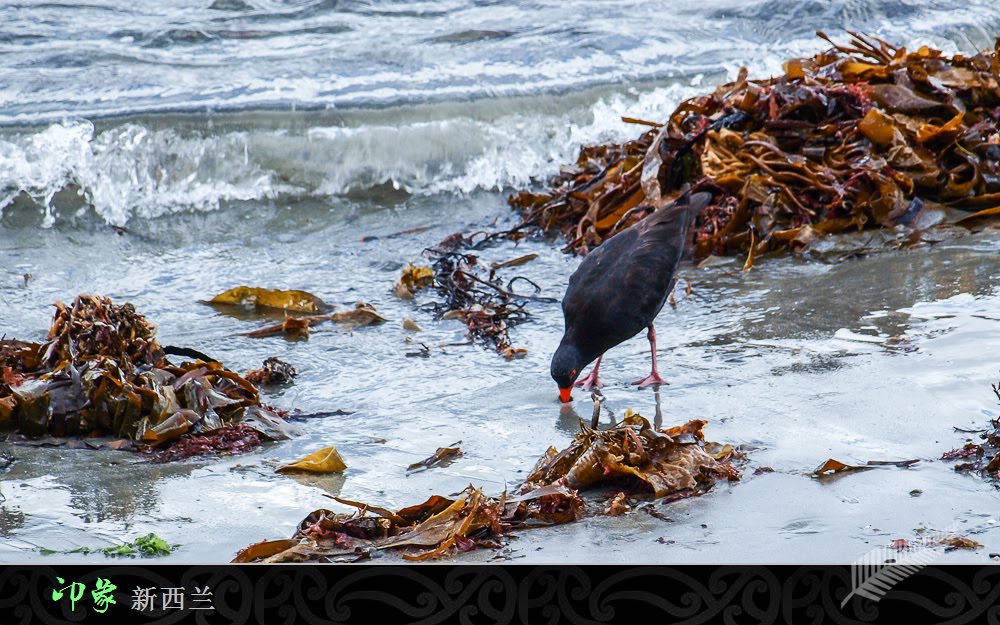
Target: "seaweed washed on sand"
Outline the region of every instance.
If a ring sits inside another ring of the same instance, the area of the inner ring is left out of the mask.
[[[992,417],[989,426],[983,429],[971,430],[955,428],[956,431],[968,434],[977,434],[975,438],[970,437],[962,447],[945,452],[941,459],[945,461],[960,461],[955,464],[954,469],[959,472],[976,474],[1000,487],[1000,417]],[[1000,401],[1000,383],[991,385],[993,392]]]
[[[400,551],[403,559],[421,561],[479,548],[500,549],[512,531],[557,525],[577,521],[588,514],[588,505],[577,491],[602,488],[616,490],[597,514],[616,516],[633,509],[628,500],[658,500],[665,503],[706,493],[719,481],[740,480],[740,473],[734,465],[745,457],[730,445],[706,442],[702,430],[707,422],[698,420],[664,430],[651,425],[644,417],[628,412],[618,426],[598,432],[580,421],[581,431],[566,449],[548,448],[516,492],[490,496],[480,487],[470,486],[460,493],[447,497],[435,495],[420,504],[393,511],[381,507],[334,497],[337,502],[356,509],[353,513],[340,513],[318,508],[304,518],[291,538],[256,543],[239,552],[233,562],[347,562],[369,559],[383,552]],[[653,516],[662,516],[652,501],[644,508]],[[600,411],[601,401],[595,401],[595,414]]]
[[[693,237],[695,258],[743,253],[747,269],[765,252],[785,250],[801,253],[825,235],[881,228],[899,233],[890,246],[906,246],[936,239],[924,231],[938,224],[973,226],[1000,216],[1000,47],[971,56],[948,56],[925,45],[914,51],[857,33],[847,45],[836,44],[820,33],[833,47],[814,56],[786,61],[784,75],[764,80],[750,80],[744,68],[736,81],[719,86],[713,93],[684,101],[664,122],[625,119],[653,127],[636,139],[624,143],[582,147],[576,163],[563,169],[540,194],[523,190],[508,201],[524,218],[509,234],[519,237],[532,230],[565,235],[568,249],[582,255],[616,233],[634,225],[660,205],[678,195],[685,186],[714,194],[712,203],[698,216]]]
[[[163,460],[207,451],[242,451],[258,446],[262,440],[287,439],[294,430],[277,411],[262,403],[256,385],[206,356],[178,364],[171,363],[163,346],[155,339],[155,329],[129,302],[118,306],[105,296],[79,295],[69,307],[59,302],[45,343],[3,339],[0,344],[0,426],[31,436],[115,437],[107,445],[119,449],[138,445],[150,451],[155,447],[170,447],[158,456]]]

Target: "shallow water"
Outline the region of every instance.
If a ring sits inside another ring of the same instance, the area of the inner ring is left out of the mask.
[[[99,545],[152,531],[182,546],[171,559],[192,562],[224,561],[248,543],[290,535],[298,521],[316,507],[339,508],[325,493],[397,508],[474,484],[496,493],[519,482],[548,445],[564,446],[592,410],[590,398],[578,390],[572,410],[561,409],[546,370],[562,327],[558,304],[532,303],[533,320],[513,330],[515,344],[529,348],[527,358],[509,363],[478,346],[464,345],[460,321],[436,321],[416,303],[397,300],[389,292],[402,264],[459,227],[482,227],[504,212],[500,197],[481,193],[450,208],[464,217],[441,225],[441,203],[416,199],[379,211],[332,212],[322,206],[264,209],[230,227],[223,211],[134,226],[142,237],[105,230],[19,228],[18,244],[1,253],[9,272],[0,295],[11,316],[5,331],[18,337],[39,338],[48,326],[50,302],[86,289],[133,302],[156,323],[163,343],[196,347],[244,372],[272,354],[288,360],[301,371],[293,386],[267,396],[268,401],[308,413],[341,409],[352,413],[300,422],[304,436],[237,457],[151,466],[126,453],[2,445],[19,459],[3,477],[2,561],[35,561],[39,546],[60,550]],[[995,290],[1000,234],[985,233],[923,249],[882,254],[836,265],[774,258],[743,275],[738,262],[682,271],[693,292],[662,312],[657,325],[662,367],[671,384],[660,391],[664,423],[704,417],[710,438],[749,447],[744,481],[721,485],[704,497],[660,507],[672,524],[640,512],[621,518],[596,518],[561,528],[524,532],[510,547],[529,561],[845,561],[893,538],[915,538],[915,528],[954,529],[987,545],[980,551],[948,554],[952,560],[979,561],[1000,549],[995,488],[936,459],[966,439],[952,427],[981,428],[998,409],[988,384],[996,380],[1000,294]],[[308,288],[342,308],[361,300],[374,304],[390,322],[349,332],[320,326],[306,342],[236,336],[264,322],[230,317],[196,302],[236,283]],[[610,352],[604,366],[606,405],[602,426],[629,407],[653,418],[655,393],[627,386],[648,369],[647,343],[639,336]],[[484,250],[484,260],[502,260],[533,251],[541,257],[516,271],[539,283],[544,295],[559,296],[576,261],[541,241]],[[350,466],[342,476],[292,477],[273,473],[276,466],[333,443]],[[910,469],[885,468],[821,481],[807,475],[830,456],[845,461],[922,459]],[[405,467],[458,440],[465,454],[448,466],[406,475]],[[429,224],[423,233],[360,242],[361,236],[384,235]],[[401,328],[403,318],[414,319],[424,331],[412,334]],[[910,352],[885,343],[890,336],[908,339]],[[406,357],[423,343],[432,350],[429,358]],[[494,556],[486,552],[462,557],[471,561]],[[759,466],[775,469],[754,477]],[[24,288],[22,272],[34,276]]]
[[[351,414],[299,421],[303,436],[240,456],[151,465],[128,453],[0,445],[18,459],[0,478],[0,562],[102,560],[104,556],[40,555],[38,549],[97,548],[153,531],[179,546],[168,562],[225,562],[248,543],[291,535],[299,521],[315,508],[343,509],[326,494],[394,508],[480,484],[492,495],[518,483],[548,446],[564,447],[593,408],[589,396],[578,391],[571,410],[560,408],[547,364],[563,328],[558,304],[531,302],[532,320],[511,332],[528,357],[511,363],[466,341],[459,321],[437,321],[420,303],[397,300],[390,291],[402,267],[448,234],[513,224],[505,198],[512,187],[535,184],[573,158],[580,144],[635,135],[620,115],[660,119],[679,102],[748,65],[759,76],[778,69],[783,58],[822,49],[812,30],[847,27],[965,52],[991,43],[1000,10],[984,3],[860,2],[811,3],[721,2],[679,3],[676,15],[663,16],[661,3],[603,4],[473,2],[413,3],[222,1],[148,9],[111,1],[70,8],[38,3],[0,7],[0,63],[13,78],[0,91],[0,335],[42,339],[55,302],[89,291],[132,303],[158,327],[161,343],[197,348],[244,372],[277,355],[300,370],[294,385],[267,394],[269,403],[310,413],[343,409]],[[706,418],[709,438],[745,446],[750,459],[741,482],[720,485],[703,497],[658,507],[672,523],[639,512],[519,534],[507,554],[521,562],[846,562],[895,538],[915,538],[918,528],[956,531],[986,545],[980,550],[947,553],[948,560],[977,562],[1000,550],[996,488],[937,459],[970,437],[952,428],[981,428],[1000,412],[989,385],[999,377],[1000,233],[987,231],[925,247],[838,263],[772,257],[744,274],[737,259],[681,271],[693,292],[662,312],[657,323],[662,372],[672,383],[659,392],[664,424]],[[320,325],[306,342],[241,337],[265,321],[224,315],[198,302],[237,284],[308,289],[342,310],[361,300],[375,305],[389,323],[350,331]],[[630,408],[652,418],[655,393],[626,384],[648,372],[647,342],[640,336],[611,351],[603,366],[606,426]],[[533,279],[548,297],[560,298],[577,260],[544,240],[486,248],[486,262],[537,252],[538,260],[506,271]],[[342,476],[302,477],[274,474],[279,465],[332,443],[350,467]],[[910,469],[882,468],[819,481],[808,474],[830,457],[845,461],[922,459]],[[405,467],[460,439],[464,455],[447,466],[407,475]],[[460,555],[460,562],[494,558],[493,551]],[[404,318],[416,320],[423,332],[404,331]],[[584,26],[575,22],[582,10],[595,17]],[[429,358],[405,355],[429,347]]]

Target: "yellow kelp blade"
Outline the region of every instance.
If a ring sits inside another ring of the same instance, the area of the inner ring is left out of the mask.
[[[272,308],[298,312],[319,313],[329,308],[320,298],[308,292],[300,290],[280,290],[252,287],[243,285],[227,290],[217,295],[206,303],[214,305],[232,305],[257,308]]]
[[[344,471],[347,467],[335,447],[331,446],[319,450],[295,462],[278,468],[275,472],[287,472],[300,471],[316,473],[322,473],[339,472]]]

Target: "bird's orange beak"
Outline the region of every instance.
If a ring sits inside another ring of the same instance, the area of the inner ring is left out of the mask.
[[[565,388],[559,388],[560,394],[560,401],[563,403],[568,403],[572,400],[571,393],[571,387]]]

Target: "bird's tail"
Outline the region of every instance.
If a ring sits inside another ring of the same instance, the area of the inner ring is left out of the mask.
[[[676,248],[680,257],[686,256],[690,251],[691,238],[690,233],[698,214],[712,201],[712,194],[705,192],[692,193],[688,189],[672,202],[660,208],[640,223],[644,230],[654,230],[660,233],[656,238],[664,242],[668,242]]]
[[[711,201],[713,196],[707,192],[691,193],[690,189],[683,192],[676,200],[660,209],[661,211],[678,212],[684,212],[689,221],[692,225],[697,216]]]
[[[694,224],[697,216],[711,201],[713,196],[709,193],[705,192],[692,193],[687,189],[671,203],[664,206],[648,218],[655,222],[676,224],[677,228],[682,239],[686,238],[690,227]]]

